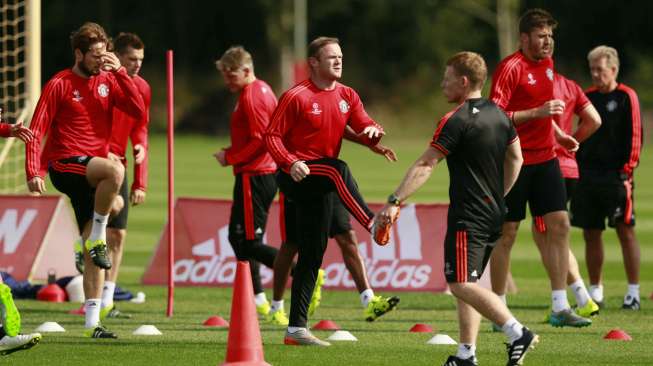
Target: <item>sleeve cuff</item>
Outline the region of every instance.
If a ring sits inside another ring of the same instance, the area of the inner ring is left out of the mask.
[[[434,148],[438,150],[443,154],[446,156],[449,154],[449,151],[441,145],[435,142],[432,142],[431,145]]]

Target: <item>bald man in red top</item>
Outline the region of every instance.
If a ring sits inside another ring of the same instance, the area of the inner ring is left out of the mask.
[[[118,338],[115,334],[100,325],[100,307],[104,269],[111,269],[111,262],[107,253],[106,228],[112,209],[118,211],[124,203],[117,197],[124,175],[124,166],[118,162],[107,158],[114,109],[120,109],[139,119],[144,113],[143,100],[136,87],[117,57],[106,49],[110,41],[102,27],[94,23],[86,23],[71,35],[71,44],[75,59],[74,66],[58,73],[46,84],[35,110],[31,125],[35,138],[26,147],[26,175],[30,191],[38,194],[45,192],[44,177],[47,169],[54,187],[69,196],[74,209],[79,229],[84,238],[85,264],[84,279],[86,320],[85,335],[94,338]],[[47,135],[47,141],[43,149],[41,141]]]
[[[554,73],[552,56],[554,47],[553,30],[558,24],[548,11],[540,9],[529,9],[520,19],[520,50],[502,60],[493,76],[490,99],[507,113],[515,124],[521,143],[524,162],[517,181],[506,197],[507,211],[501,237],[492,255],[491,264],[492,289],[505,301],[507,275],[510,267],[510,252],[515,241],[520,221],[524,219],[527,202],[533,216],[541,216],[546,226],[546,250],[541,257],[550,279],[552,306],[552,312],[549,318],[550,325],[580,327],[590,325],[591,320],[578,316],[571,308],[566,296],[566,280],[569,264],[569,218],[567,213],[565,189],[555,151],[556,143],[552,115],[561,114],[565,107],[564,102],[554,97],[553,89]],[[577,142],[567,137],[563,144],[577,146]]]
[[[326,346],[331,345],[313,336],[307,329],[307,312],[318,271],[321,265],[328,238],[334,198],[331,192],[336,192],[347,209],[362,226],[371,231],[374,215],[365,203],[345,162],[337,159],[347,124],[364,138],[367,145],[372,146],[378,143],[383,133],[383,129],[368,116],[358,95],[353,89],[338,82],[342,75],[342,51],[336,38],[320,37],[309,44],[308,51],[311,76],[284,93],[274,114],[270,125],[265,135],[265,142],[270,153],[279,166],[278,180],[281,191],[296,204],[296,237],[299,256],[293,279],[289,325],[284,342],[290,345],[311,345]]]

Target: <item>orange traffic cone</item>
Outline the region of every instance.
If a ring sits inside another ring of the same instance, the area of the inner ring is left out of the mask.
[[[232,304],[227,349],[225,361],[221,366],[271,366],[264,361],[263,350],[258,320],[253,297],[253,289],[250,271],[248,262],[240,260],[237,264],[237,269],[232,298]]]

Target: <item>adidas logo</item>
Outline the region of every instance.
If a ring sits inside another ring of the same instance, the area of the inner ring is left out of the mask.
[[[367,242],[360,242],[358,246],[360,254],[364,259],[370,284],[374,288],[388,287],[412,289],[424,288],[428,282],[433,269],[429,264],[422,263],[423,255],[421,231],[415,205],[410,204],[403,207],[401,214],[394,226],[388,243],[384,246],[375,245],[372,238]],[[344,263],[339,262],[330,264],[325,267],[325,286],[354,288],[355,284],[349,275]]]
[[[234,281],[236,269],[236,261],[235,254],[228,238],[228,226],[224,226],[217,230],[217,239],[216,237],[194,244],[191,249],[192,257],[180,258],[175,262],[174,269],[174,280],[177,282],[188,282],[199,285],[216,284],[230,284]],[[271,270],[262,266],[260,272],[261,276],[261,280],[264,285],[271,282],[273,274]],[[262,228],[257,228],[256,234],[263,234]]]
[[[255,231],[255,234],[259,235],[263,234],[263,232],[262,228],[258,227]]]
[[[473,107],[472,112],[472,114],[476,114],[480,112],[480,110],[475,107]]]
[[[471,277],[478,277],[478,275],[477,270],[475,270],[471,273]]]

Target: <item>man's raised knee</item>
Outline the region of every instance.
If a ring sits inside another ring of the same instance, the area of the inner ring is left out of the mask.
[[[125,171],[123,164],[122,164],[118,162],[112,161],[110,173],[110,177],[118,186],[119,188],[122,183],[123,183]]]

